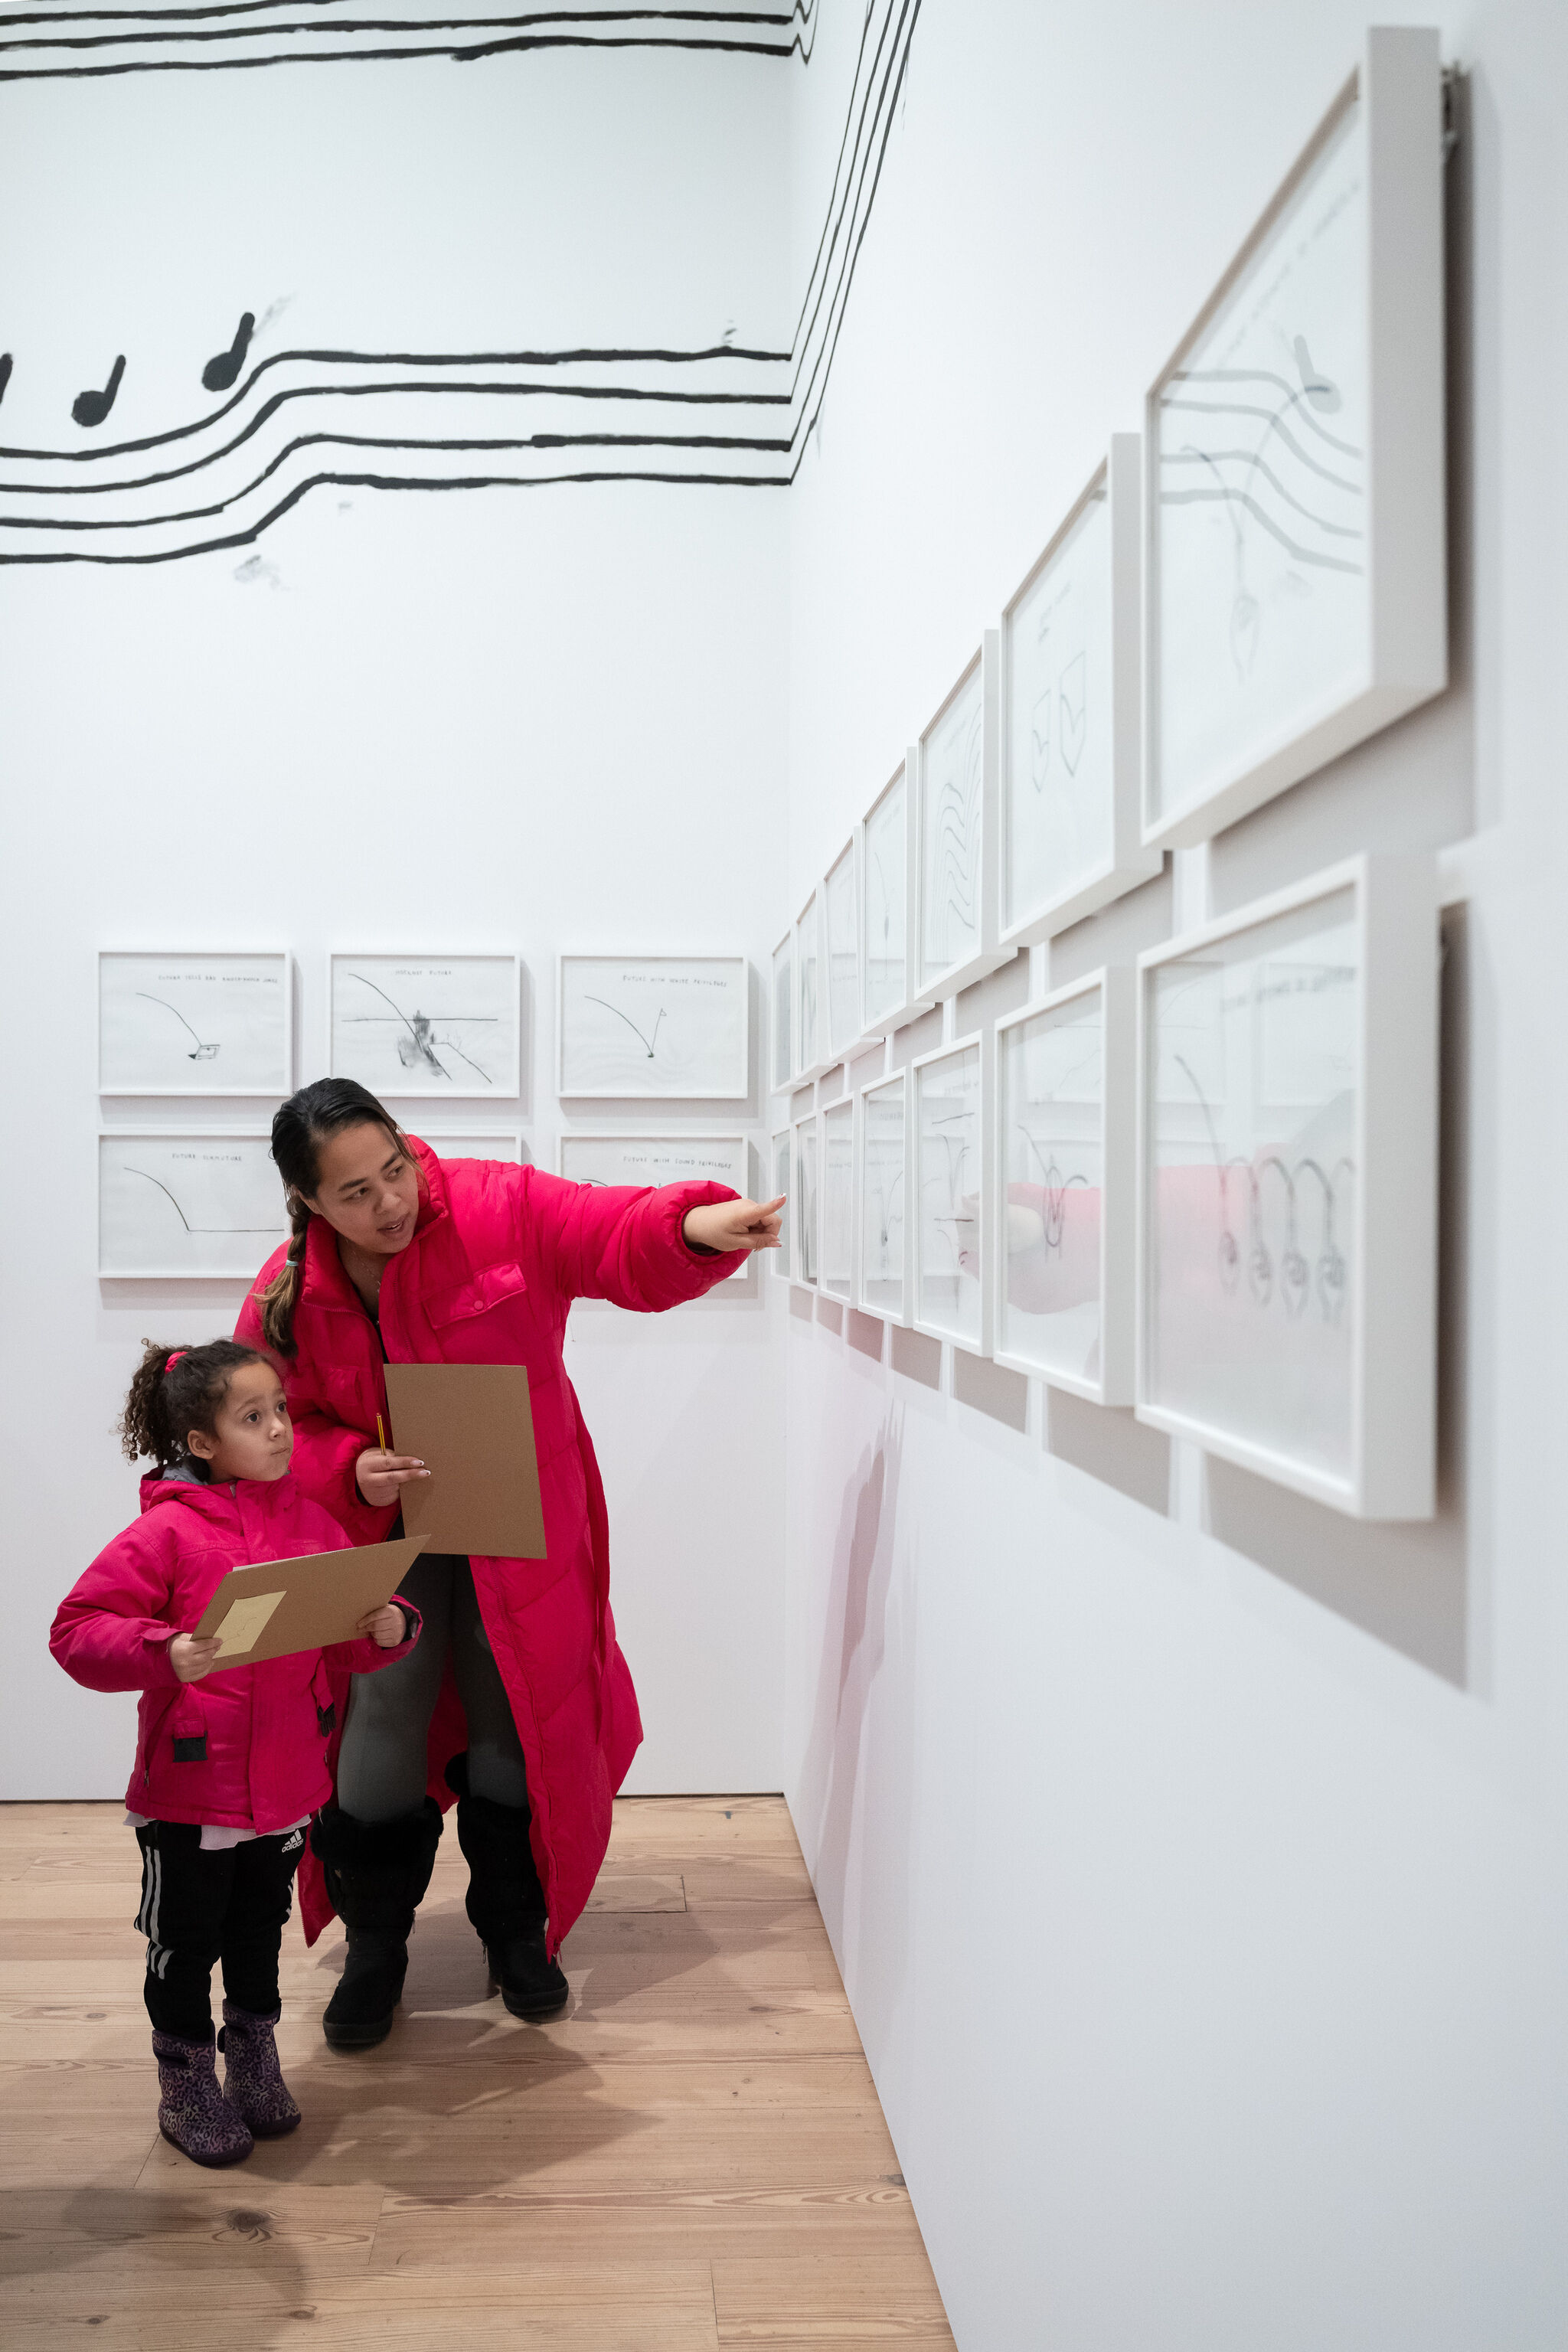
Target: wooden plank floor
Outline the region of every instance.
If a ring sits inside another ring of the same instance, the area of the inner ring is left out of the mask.
[[[549,2347],[549,2352],[705,2352],[752,2345],[780,2352],[952,2347],[943,2310],[783,1801],[621,1800],[605,1874],[563,1953],[574,2000],[560,2021],[527,2027],[488,1995],[483,1957],[462,1908],[466,1874],[449,1823],[414,1942],[405,2004],[387,2043],[359,2057],[328,2052],[318,2021],[343,1954],[336,1932],[306,1953],[296,1917],[285,1937],[280,2052],[305,2122],[229,2172],[204,2173],[155,2133],[156,2084],[141,1992],[137,1847],[117,1805],[0,1805],[0,2341],[9,2352],[89,2342],[97,2352],[203,2352],[222,2346]]]

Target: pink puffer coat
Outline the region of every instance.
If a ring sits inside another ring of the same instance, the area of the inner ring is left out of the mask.
[[[380,1336],[343,1271],[331,1228],[316,1217],[308,1229],[303,1285],[294,1320],[295,1356],[279,1365],[296,1429],[295,1474],[361,1543],[384,1538],[396,1514],[363,1504],[354,1484],[355,1465],[386,1411],[381,1345],[392,1361],[523,1363],[528,1370],[547,1545],[544,1559],[471,1559],[483,1624],[511,1702],[529,1779],[533,1850],[547,1903],[552,1952],[584,1906],[607,1847],[613,1800],[643,1735],[630,1675],[617,1645],[610,1606],[607,1517],[597,1463],[561,1352],[568,1308],[577,1296],[653,1312],[697,1297],[736,1268],[737,1255],[696,1255],[683,1241],[682,1222],[691,1208],[736,1197],[720,1185],[698,1181],[655,1190],[576,1185],[529,1166],[479,1160],[442,1160],[415,1138],[424,1194],[413,1240],[386,1264],[379,1297]],[[452,1801],[444,1769],[468,1745],[464,1718],[448,1670],[429,1732],[427,1790],[444,1808]],[[309,1853],[300,1872],[301,1916],[310,1940],[332,1915],[317,1860]],[[236,1327],[242,1342],[263,1345],[257,1298],[284,1262],[281,1249],[264,1266]],[[340,1734],[346,1708],[346,1676],[333,1676]]]
[[[367,1639],[214,1672],[198,1682],[181,1684],[167,1655],[173,1634],[193,1631],[228,1568],[344,1549],[348,1541],[340,1526],[286,1474],[279,1481],[211,1485],[151,1476],[142,1481],[142,1517],[106,1546],[61,1604],[50,1633],[50,1651],[68,1674],[90,1689],[141,1691],[137,1761],[125,1796],[129,1810],[153,1819],[253,1828],[267,1836],[321,1807],[331,1790],[326,1756],[333,1729],[331,1677],[374,1671],[408,1654],[412,1640],[384,1650]]]

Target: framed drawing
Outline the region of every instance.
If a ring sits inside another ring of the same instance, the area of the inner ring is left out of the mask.
[[[464,953],[447,956],[333,953],[330,959],[331,1073],[355,1078],[380,1097],[516,1097],[520,1090],[520,969],[516,955]]]
[[[1426,1518],[1434,1508],[1438,927],[1432,860],[1360,857],[1140,958],[1138,1417],[1338,1509],[1369,1518]]]
[[[251,1280],[289,1233],[282,1185],[270,1154],[268,1133],[118,1129],[99,1134],[99,1274],[104,1278]]]
[[[868,1087],[861,1091],[857,1179],[854,1303],[860,1309],[894,1324],[908,1325],[912,1314],[912,1253],[907,1243],[906,1206],[909,1195],[908,1074],[902,1073]]]
[[[1000,649],[998,633],[992,631],[922,735],[919,745],[917,990],[929,1002],[952,995],[1008,960],[1011,951],[997,948],[997,795]]]
[[[890,1034],[907,1023],[930,1000],[921,998],[915,982],[911,917],[918,897],[917,796],[913,781],[918,774],[918,751],[912,748],[864,818],[860,829],[860,935],[863,944],[861,1032],[867,1037]]]
[[[1000,944],[1011,950],[1066,929],[1161,870],[1163,853],[1143,847],[1141,835],[1141,453],[1137,435],[1116,435],[1102,464],[1005,609],[1001,630]]]
[[[994,1360],[1101,1404],[1128,1405],[1133,1398],[1136,1055],[1134,974],[1125,967],[1100,970],[997,1023],[995,1032],[996,1179]]]
[[[843,1061],[861,1037],[857,845],[853,836],[829,870],[823,887],[826,965],[827,1049],[834,1062]]]
[[[559,958],[558,1091],[565,1097],[744,1100],[749,1091],[749,968],[744,956],[627,957],[566,954]]]
[[[283,1098],[293,1089],[291,973],[289,956],[281,951],[205,953],[184,951],[104,950],[99,956],[99,1092],[117,1096],[214,1095]]]
[[[797,1121],[795,1130],[795,1152],[793,1280],[815,1287],[818,1281],[818,1153],[817,1123],[815,1115]]]
[[[573,1133],[560,1136],[557,1168],[563,1179],[596,1185],[645,1187],[703,1181],[724,1184],[743,1199],[750,1192],[749,1147],[744,1135],[668,1136]],[[725,1278],[730,1281],[742,1280],[750,1270],[751,1259]]]
[[[771,1087],[775,1093],[786,1090],[794,1081],[792,1006],[793,977],[793,931],[787,932],[772,953]]]
[[[442,1160],[490,1160],[507,1163],[521,1163],[522,1160],[522,1136],[517,1130],[480,1133],[476,1131],[459,1134],[432,1133],[421,1127],[418,1130],[421,1139]]]
[[[823,999],[822,978],[825,961],[823,941],[822,889],[815,889],[797,918],[795,928],[795,1023],[796,1060],[795,1075],[796,1084],[808,1081],[831,1066],[826,1039],[826,1017]]]
[[[853,1258],[855,1105],[852,1097],[829,1106],[821,1115],[821,1166],[820,1286],[826,1292],[848,1301],[853,1296]]]
[[[916,1328],[980,1354],[990,1352],[991,1304],[987,1261],[990,1219],[988,1178],[993,1139],[989,1060],[979,1035],[920,1057],[910,1065],[913,1086],[914,1293],[913,1319]]]
[[[769,1187],[769,1197],[784,1196],[785,1207],[781,1222],[779,1249],[766,1254],[771,1273],[786,1283],[792,1277],[794,1216],[794,1176],[792,1163],[792,1132],[787,1128],[772,1135]]]
[[[1440,690],[1447,683],[1442,103],[1437,32],[1374,28],[1353,74],[1146,398],[1146,844],[1184,845],[1205,839]]]

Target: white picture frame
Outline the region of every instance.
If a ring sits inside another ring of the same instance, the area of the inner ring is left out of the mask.
[[[449,954],[333,950],[329,957],[330,1075],[355,1078],[381,1099],[516,1099],[521,1087],[521,970],[517,954],[462,951]]]
[[[793,1267],[792,1279],[797,1284],[815,1289],[818,1287],[818,1192],[819,1172],[817,1118],[814,1112],[795,1122],[795,1168]]]
[[[1000,721],[1000,637],[991,629],[918,740],[918,835],[914,983],[917,994],[929,1003],[955,994],[1011,958],[997,943],[998,876],[997,807]]]
[[[794,926],[795,1082],[797,1086],[810,1082],[833,1065],[827,1044],[827,1013],[825,982],[826,965],[822,884],[817,885],[803,906]]]
[[[1134,1391],[1136,1184],[1136,981],[1131,965],[1100,968],[997,1021],[994,1032],[994,1217],[993,1357],[996,1362],[1101,1405],[1130,1406]]]
[[[773,1093],[787,1091],[794,1082],[794,931],[792,927],[773,949],[771,962],[770,1075]]]
[[[522,1136],[521,1130],[430,1132],[421,1126],[416,1129],[419,1139],[441,1160],[490,1160],[508,1164],[522,1164]]]
[[[100,950],[98,960],[98,1087],[101,1096],[121,1097],[214,1097],[283,1100],[294,1087],[292,962],[287,950]]]
[[[998,944],[1011,952],[1068,928],[1161,872],[1163,855],[1142,840],[1142,455],[1140,436],[1112,435],[1108,454],[1003,611],[1001,635]]]
[[[564,953],[558,961],[557,1087],[563,1099],[743,1101],[749,1096],[749,965],[744,955],[642,956]]]
[[[833,1064],[844,1061],[859,1045],[862,1035],[860,1011],[861,988],[858,838],[852,835],[828,869],[822,887],[827,1046]]]
[[[978,1032],[918,1057],[911,1063],[910,1128],[913,1199],[913,1325],[920,1331],[982,1357],[991,1353],[993,1283],[990,1264],[994,1122],[990,1099],[994,1059],[987,1040]]]
[[[749,1138],[738,1131],[727,1134],[561,1133],[557,1147],[557,1172],[567,1181],[602,1185],[656,1186],[691,1181],[713,1181],[727,1186],[742,1199],[750,1197],[751,1167]],[[750,1256],[726,1277],[726,1282],[744,1281],[754,1261]]]
[[[784,1196],[785,1206],[781,1219],[779,1249],[766,1254],[770,1275],[786,1284],[791,1280],[794,1254],[795,1180],[792,1129],[787,1126],[771,1135],[768,1197]]]
[[[819,1286],[825,1294],[851,1304],[854,1294],[855,1246],[855,1136],[856,1101],[848,1095],[825,1107],[819,1115],[821,1142]]]
[[[1145,845],[1181,847],[1207,838],[1438,692],[1447,684],[1442,100],[1438,33],[1427,28],[1372,28],[1361,61],[1147,395],[1145,406]]]
[[[914,911],[918,902],[918,747],[911,746],[865,815],[859,826],[859,930],[862,946],[861,1035],[866,1040],[890,1034],[916,1017],[931,1003],[915,986]]]
[[[282,1184],[270,1156],[268,1131],[263,1129],[100,1129],[98,1139],[98,1272],[102,1280],[232,1280],[248,1285],[289,1231]]]
[[[903,1069],[860,1089],[856,1161],[855,1306],[861,1311],[906,1328],[911,1323],[913,1305],[913,1249],[906,1207],[910,1194],[909,1073]]]
[[[1139,1052],[1137,1412],[1139,1419],[1352,1517],[1420,1520],[1435,1509],[1437,1079],[1439,940],[1435,862],[1428,856],[1363,856],[1164,944],[1139,958]]]

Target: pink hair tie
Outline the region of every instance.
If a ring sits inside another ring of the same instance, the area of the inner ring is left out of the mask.
[[[163,1377],[167,1377],[177,1362],[190,1352],[185,1349],[179,1349],[171,1352],[165,1362]]]

